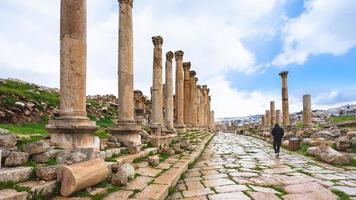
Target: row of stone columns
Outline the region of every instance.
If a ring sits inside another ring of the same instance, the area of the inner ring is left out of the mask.
[[[96,128],[95,122],[90,121],[86,112],[86,42],[87,38],[86,17],[86,0],[61,0],[60,36],[60,119],[50,120],[46,127],[51,134],[51,141],[59,147],[67,149],[92,148],[98,150],[100,141],[94,135]],[[166,56],[166,66],[165,87],[163,87],[162,68],[162,54],[163,37],[157,36],[152,38],[153,46],[153,71],[152,94],[152,119],[150,125],[155,136],[161,136],[163,132],[173,133],[175,128],[179,129],[201,127],[214,128],[213,120],[214,114],[210,109],[209,89],[205,86],[201,87],[197,85],[196,71],[190,71],[191,64],[189,62],[183,63],[184,51],[168,52]],[[132,16],[133,0],[119,0],[119,25],[118,74],[118,120],[115,127],[108,129],[109,132],[127,147],[130,153],[140,152],[141,138],[139,134],[140,128],[134,119],[134,109],[133,38],[133,29]],[[175,103],[173,93],[173,75],[172,62],[174,56],[176,62]],[[176,118],[174,122],[174,110]]]
[[[273,127],[276,123],[280,124],[281,123],[280,119],[283,118],[282,123],[283,127],[287,127],[290,125],[289,118],[289,112],[288,91],[288,84],[287,80],[288,76],[288,71],[284,71],[278,74],[280,75],[282,82],[282,114],[280,110],[275,110],[275,101],[271,101],[270,104],[270,110],[266,110],[264,116],[262,116],[261,125],[264,127],[268,128]],[[311,119],[312,110],[311,109],[311,95],[304,95],[303,98],[303,122],[304,128],[309,128],[312,126]]]

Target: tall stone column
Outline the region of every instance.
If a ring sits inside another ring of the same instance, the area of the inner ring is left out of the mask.
[[[270,111],[269,110],[265,110],[265,127],[268,128],[270,127],[270,122],[271,120],[270,115]]]
[[[265,117],[264,114],[261,118],[261,127],[264,128],[266,123],[265,122]]]
[[[200,85],[198,85],[197,88],[197,95],[198,93],[197,98],[198,99],[197,102],[198,107],[197,115],[197,119],[198,127],[200,127],[200,129],[203,125],[203,120],[202,116],[203,112],[203,98],[202,89]]]
[[[176,81],[175,88],[176,86],[175,95],[175,99],[176,107],[175,105],[176,113],[176,121],[175,128],[184,131],[185,126],[184,121],[184,89],[183,60],[184,52],[182,51],[177,51],[175,52],[176,66]]]
[[[288,86],[287,81],[288,75],[288,71],[284,71],[278,74],[281,76],[282,82],[282,106],[283,124],[284,126],[288,126],[289,124],[289,110],[288,93]]]
[[[271,116],[270,127],[273,127],[275,125],[276,121],[276,116],[275,107],[275,103],[276,102],[272,101],[270,103],[270,114]]]
[[[46,128],[51,133],[51,141],[58,147],[71,150],[81,148],[93,148],[99,150],[98,140],[94,135],[96,128],[95,122],[90,121],[87,116],[86,107],[86,81],[87,37],[86,14],[87,16],[86,0],[61,0],[60,19],[60,118],[55,120],[50,120]]]
[[[174,130],[174,110],[173,91],[173,80],[172,61],[174,56],[173,52],[169,51],[166,55],[166,67],[165,74],[166,72],[165,81],[165,90],[166,88],[165,97],[165,104],[166,102],[165,109],[165,124],[167,129],[170,130]]]
[[[210,130],[211,127],[210,125],[211,123],[211,97],[209,94],[208,98],[207,109],[207,126]],[[211,89],[208,89],[208,95],[210,90]]]
[[[191,63],[189,62],[185,62],[183,63],[184,73],[184,120],[186,127],[191,127],[191,101],[190,82],[190,71]]]
[[[139,134],[140,128],[136,123],[134,119],[134,107],[133,103],[134,95],[133,97],[134,91],[133,56],[133,29],[132,16],[133,0],[119,0],[119,4],[120,8],[119,13],[119,47],[118,74],[119,77],[118,86],[119,91],[118,94],[119,103],[118,112],[118,121],[116,127],[108,129],[111,134],[119,139],[124,145],[128,147],[129,153],[136,153],[140,151],[141,139]]]
[[[311,95],[304,95],[303,98],[303,120],[304,128],[310,128],[312,127],[312,123],[311,119],[312,115],[311,104]]]
[[[197,125],[197,117],[196,112],[197,114],[196,97],[196,88],[197,78],[195,77],[196,73],[195,71],[190,71],[190,105],[191,111],[190,115],[191,121],[191,125],[192,127],[196,127]]]
[[[208,90],[207,85],[203,85],[202,88],[202,124],[205,129],[207,126],[207,104],[208,94]]]
[[[276,124],[277,122],[280,126],[281,118],[281,110],[277,109],[279,110],[276,110]]]
[[[163,87],[162,82],[162,50],[163,38],[160,36],[155,36],[157,37],[152,37],[152,41],[154,45],[154,47],[153,52],[154,50],[153,59],[153,74],[152,95],[152,118],[150,126],[153,131],[154,129],[154,135],[161,135],[161,130],[163,123],[163,90],[162,92]]]

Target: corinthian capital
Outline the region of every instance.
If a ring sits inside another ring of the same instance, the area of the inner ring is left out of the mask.
[[[196,73],[195,71],[190,71],[190,76],[193,77],[197,74]]]
[[[181,60],[179,61],[183,60],[184,52],[181,50],[175,52],[175,57],[176,61]]]
[[[155,47],[158,46],[162,46],[163,42],[163,38],[160,36],[154,36],[153,38],[152,36],[152,41]]]
[[[283,71],[278,74],[283,78],[287,78],[288,74],[288,71]]]
[[[172,62],[173,56],[174,58],[174,53],[171,51],[170,51],[166,53],[166,60]]]
[[[133,6],[133,1],[135,0],[118,0],[120,4],[121,3],[126,3],[130,5],[132,8]]]
[[[183,68],[185,71],[189,71],[191,66],[191,62],[184,62],[183,64]]]

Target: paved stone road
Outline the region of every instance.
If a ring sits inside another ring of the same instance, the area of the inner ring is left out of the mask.
[[[194,165],[179,182],[176,188],[176,192],[169,197],[169,199],[179,199],[240,200],[250,199],[263,200],[276,200],[280,199],[293,200],[328,200],[339,198],[330,191],[333,189],[341,190],[352,196],[351,199],[356,199],[356,170],[347,170],[322,163],[314,161],[310,158],[283,151],[280,159],[274,158],[271,146],[265,142],[254,138],[230,133],[219,133],[212,140],[199,159]]]

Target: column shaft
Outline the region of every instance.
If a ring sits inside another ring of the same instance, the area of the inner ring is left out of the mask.
[[[163,41],[162,37],[158,36],[156,37],[152,37],[152,41],[154,45],[154,47],[153,52],[154,50],[153,59],[153,74],[152,95],[152,118],[151,122],[153,126],[161,126],[163,123],[163,93],[162,88],[163,90],[162,79],[162,49],[161,47],[163,43]]]
[[[288,86],[287,82],[288,72],[286,71],[279,73],[280,77],[281,75],[282,83],[282,106],[283,120],[283,124],[284,126],[288,126],[289,124],[289,110],[288,93]]]
[[[196,99],[196,81],[197,81],[195,77],[196,73],[195,71],[190,71],[190,105],[191,111],[190,115],[191,121],[191,125],[192,127],[196,127],[197,125],[197,119],[196,112],[197,114]]]
[[[270,103],[270,113],[271,117],[270,126],[273,127],[275,125],[276,121],[275,105],[275,104],[274,100],[273,102],[272,100]]]
[[[304,128],[310,128],[311,126],[312,121],[311,120],[312,115],[311,104],[311,95],[304,95],[303,98],[303,120]]]
[[[173,130],[174,128],[174,111],[173,92],[173,77],[172,64],[172,60],[174,56],[173,51],[172,53],[171,51],[166,54],[166,72],[165,70],[166,75],[165,88],[166,89],[165,96],[166,99],[165,102],[166,103],[165,108],[166,126],[169,130]]]
[[[176,114],[176,125],[175,123],[176,128],[183,128],[185,127],[184,122],[184,87],[183,62],[183,58],[184,52],[182,51],[177,51],[176,53],[175,51],[176,67],[176,88],[175,92]]]
[[[191,63],[189,62],[185,62],[184,64],[183,62],[184,74],[184,120],[185,124],[187,127],[191,127],[191,104],[190,99],[191,101],[190,83],[190,71]]]

